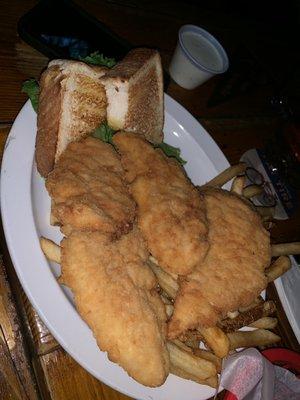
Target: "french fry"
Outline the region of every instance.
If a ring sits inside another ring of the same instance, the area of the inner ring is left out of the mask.
[[[240,331],[229,333],[227,334],[230,344],[230,350],[234,350],[240,348],[244,348],[260,346],[267,346],[278,342],[282,339],[279,336],[268,330],[262,329],[259,329],[251,331]]]
[[[271,247],[272,253],[272,257],[276,257],[286,255],[295,255],[300,254],[300,242],[290,242],[292,243],[273,244]]]
[[[191,351],[193,351],[193,354],[202,358],[210,361],[214,363],[216,367],[218,373],[220,373],[222,368],[222,360],[210,351],[198,348],[195,348]]]
[[[222,330],[222,329],[216,326],[214,327],[203,328],[199,329],[199,330],[202,335],[203,339],[205,343],[213,352],[216,356],[222,358],[227,356],[229,351],[229,341],[226,335]]]
[[[249,199],[262,193],[263,191],[263,187],[258,185],[253,185],[255,184],[247,186],[243,189],[243,193],[242,194],[244,197]]]
[[[278,321],[277,318],[268,317],[264,317],[260,319],[247,326],[260,329],[274,329],[277,325]]]
[[[160,286],[169,297],[173,299],[175,298],[179,287],[177,282],[176,281],[172,276],[161,269],[160,267],[150,260],[148,260],[148,264],[157,278]]]
[[[265,271],[266,277],[267,275],[268,282],[271,282],[275,280],[291,268],[291,262],[288,256],[281,256],[275,260]]]
[[[228,318],[222,320],[219,324],[223,331],[227,333],[227,332],[231,332],[241,328],[245,326],[248,326],[254,322],[264,317],[267,317],[273,314],[276,310],[276,304],[272,301],[267,301],[265,302],[259,303],[245,312],[241,312],[237,317],[232,319]]]
[[[222,172],[214,178],[201,187],[200,185],[200,189],[204,187],[210,186],[217,187],[221,187],[226,183],[236,176],[242,173],[246,170],[246,166],[247,167],[245,163],[238,163],[228,168]]]
[[[229,349],[229,344],[228,339],[226,335],[220,327],[214,326],[215,327],[204,328],[200,328],[188,331],[183,335],[180,339],[185,342],[189,342],[198,340],[204,341],[206,345],[210,348],[217,357],[221,358],[225,357],[228,353]]]
[[[172,364],[170,366],[170,372],[175,375],[184,379],[191,380],[200,384],[209,386],[215,388],[219,387],[218,386],[218,380],[217,375],[210,377],[206,379],[199,379],[199,377],[195,375],[189,373]]]
[[[204,383],[204,384],[216,389],[216,387],[217,389],[219,384],[218,377],[217,375],[210,377],[205,380]]]
[[[210,352],[206,350],[203,350],[198,348],[193,350],[180,341],[179,340],[175,340],[171,342],[173,343],[182,350],[201,358],[209,361],[213,363],[216,367],[217,372],[221,371],[222,362],[220,359]],[[212,381],[209,377],[208,382],[201,380],[195,376],[192,375],[179,368],[174,368],[174,374],[185,378],[186,379],[194,380],[195,381],[202,384],[206,384],[210,386],[215,387],[214,385],[218,383],[217,379]],[[171,362],[171,373],[173,367]]]
[[[176,369],[178,369],[192,376],[193,376],[202,381],[214,376],[216,376],[217,372],[215,365],[210,361],[201,358],[196,356],[190,352],[186,351],[179,347],[175,344],[169,341],[167,343],[167,347],[169,351],[170,357],[170,364]]]
[[[231,190],[231,192],[233,192],[239,195],[242,195],[245,182],[245,176],[239,176],[235,177],[232,183]]]
[[[60,264],[61,260],[61,250],[60,246],[53,242],[52,240],[41,237],[40,240],[40,245],[42,250],[46,257],[46,258],[59,264]]]

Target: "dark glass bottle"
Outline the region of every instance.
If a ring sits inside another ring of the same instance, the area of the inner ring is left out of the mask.
[[[277,169],[282,179],[289,185],[295,189],[300,189],[300,115],[299,110],[296,106],[297,102],[293,102],[283,96],[273,97],[272,104],[276,112],[281,117],[281,125],[280,127],[271,140],[265,150],[267,157],[274,169]]]

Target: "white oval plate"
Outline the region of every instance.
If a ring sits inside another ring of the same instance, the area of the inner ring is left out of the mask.
[[[36,129],[36,115],[28,101],[22,109],[15,121],[8,137],[3,158],[1,176],[1,208],[4,230],[12,261],[24,290],[32,304],[53,335],[66,351],[81,365],[99,380],[119,391],[137,399],[174,400],[204,400],[214,395],[215,391],[208,387],[170,375],[164,385],[158,388],[147,388],[132,380],[123,369],[108,360],[106,353],[100,351],[90,330],[80,317],[73,304],[71,293],[56,282],[56,277],[59,273],[59,266],[48,262],[40,249],[39,237],[44,236],[59,242],[61,238],[60,229],[49,226],[50,200],[44,185],[44,181],[37,172],[34,157]],[[229,166],[225,157],[214,141],[199,123],[180,105],[165,94],[165,141],[181,149],[183,159],[187,160],[186,171],[195,184],[204,183]]]

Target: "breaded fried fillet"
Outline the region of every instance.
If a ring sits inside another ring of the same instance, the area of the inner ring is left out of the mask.
[[[180,287],[175,301],[174,312],[168,326],[168,334],[170,338],[178,337],[188,330],[200,327],[214,326],[220,318],[230,311],[234,311],[253,302],[256,298],[267,285],[264,269],[270,265],[271,253],[269,233],[264,228],[260,217],[247,202],[239,196],[220,189],[206,188],[202,193],[206,207],[209,226],[208,238],[210,247],[206,257],[190,275],[180,278]]]
[[[49,175],[46,181],[46,187],[52,199],[52,216],[61,226],[62,232],[67,235],[73,230],[97,230],[113,236],[118,236],[130,230],[135,216],[135,204],[128,191],[127,185],[124,179],[124,172],[118,155],[112,146],[97,139],[89,137],[79,142],[71,142],[56,164],[54,170]]]
[[[164,305],[155,289],[157,282],[152,272],[146,264],[148,253],[138,229],[134,228],[129,234],[122,236],[119,240],[111,242],[106,236],[98,232],[75,232],[62,241],[62,282],[71,288],[75,298],[75,303],[79,313],[92,330],[100,349],[107,352],[110,360],[117,363],[125,369],[129,375],[142,384],[153,387],[163,384],[169,372],[169,356],[165,345],[166,317]]]
[[[126,172],[126,176],[131,188],[132,195],[138,206],[138,224],[147,243],[149,251],[157,260],[160,266],[168,272],[183,275],[190,273],[204,258],[208,250],[206,217],[204,203],[198,192],[193,186],[176,160],[166,157],[160,149],[154,149],[152,145],[136,134],[120,132],[114,135],[113,141],[121,155],[121,161]]]

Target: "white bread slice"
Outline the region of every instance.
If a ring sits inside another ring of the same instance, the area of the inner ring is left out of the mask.
[[[37,167],[40,174],[45,177],[51,172],[56,161],[69,143],[80,139],[86,136],[100,124],[106,120],[106,110],[107,104],[105,90],[99,79],[106,73],[107,68],[90,66],[82,62],[69,60],[54,60],[49,63],[48,67],[43,73],[40,80],[40,89],[38,113],[37,126],[36,149],[36,157]]]
[[[101,81],[105,87],[108,104],[107,111],[107,122],[114,130],[121,130],[130,131],[142,134],[148,140],[155,143],[161,142],[163,138],[164,108],[163,93],[163,75],[160,56],[158,52],[151,49],[139,48],[130,51],[124,59],[114,67],[108,71]]]

